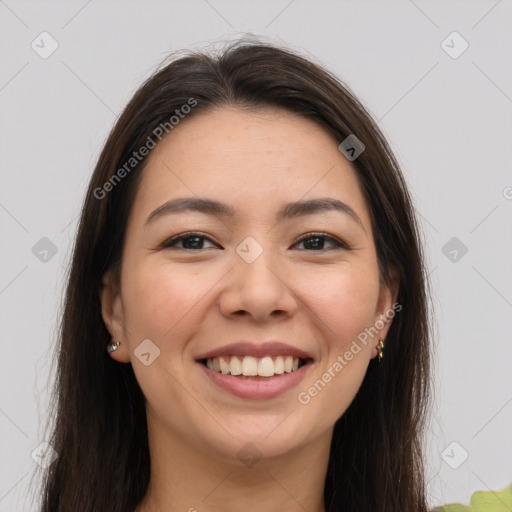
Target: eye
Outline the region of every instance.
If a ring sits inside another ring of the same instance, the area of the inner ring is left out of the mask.
[[[339,248],[347,250],[350,250],[350,247],[345,243],[335,238],[324,233],[309,233],[303,237],[295,244],[300,244],[304,243],[306,245],[311,249],[318,251],[323,251],[328,250],[324,248],[325,242],[332,243],[335,245],[334,249]]]
[[[186,232],[166,240],[159,248],[162,249],[174,248],[188,250],[200,250],[208,248],[204,246],[204,241],[210,242],[213,247],[220,247],[212,241],[209,237],[198,232]],[[332,250],[337,248],[347,250],[351,248],[345,243],[336,238],[325,233],[309,233],[301,238],[295,245],[305,244],[306,250],[311,249],[315,251],[321,251]],[[326,243],[334,244],[334,247],[329,248],[325,248]],[[184,244],[180,247],[177,245],[181,243]]]
[[[175,248],[179,243],[183,243],[184,246],[180,247],[176,247],[179,249],[192,250],[198,250],[205,249],[204,245],[204,241],[207,240],[211,242],[211,239],[200,233],[196,232],[186,232],[166,240],[160,247],[161,249],[170,248]]]

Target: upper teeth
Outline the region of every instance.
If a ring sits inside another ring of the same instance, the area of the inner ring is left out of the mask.
[[[238,356],[221,356],[207,359],[206,364],[208,368],[219,373],[225,374],[249,376],[259,376],[270,377],[276,374],[290,373],[298,369],[299,365],[299,359],[292,356],[278,356],[274,358],[268,356],[261,358],[257,358],[250,356],[236,357]]]

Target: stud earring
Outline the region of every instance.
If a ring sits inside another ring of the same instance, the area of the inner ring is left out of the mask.
[[[110,353],[111,353],[117,350],[120,344],[120,342],[118,341],[113,341],[107,345],[107,352]]]

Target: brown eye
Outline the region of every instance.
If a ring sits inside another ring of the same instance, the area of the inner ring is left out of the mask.
[[[171,248],[183,249],[188,250],[199,250],[204,249],[209,247],[204,247],[205,240],[209,241],[213,244],[210,238],[200,233],[188,232],[189,233],[184,233],[174,237],[164,242],[161,246],[162,249]],[[184,244],[182,247],[176,246],[180,243]]]
[[[349,250],[348,245],[335,238],[324,233],[310,233],[302,238],[295,244],[301,244],[303,243],[306,247],[306,249],[317,251],[333,250],[325,248],[326,241],[327,242],[335,245],[334,249],[339,248]]]

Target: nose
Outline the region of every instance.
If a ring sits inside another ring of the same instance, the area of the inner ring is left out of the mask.
[[[244,316],[252,318],[255,322],[262,322],[267,321],[271,318],[291,318],[297,311],[297,300],[295,294],[289,286],[293,281],[290,271],[277,264],[276,258],[272,258],[266,250],[253,262],[249,263],[240,257],[236,256],[234,267],[228,278],[228,283],[220,298],[220,306],[221,312],[225,317]]]

